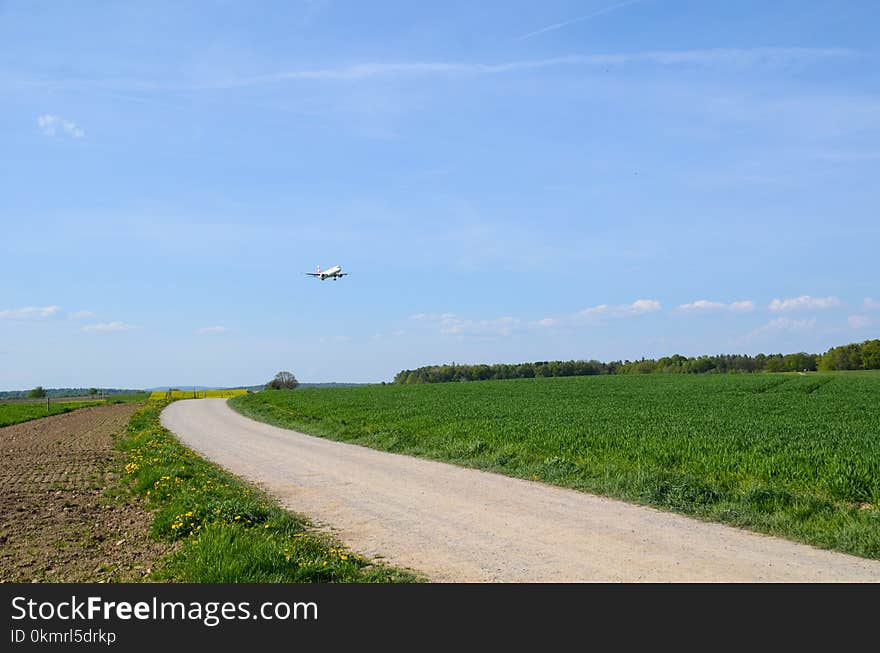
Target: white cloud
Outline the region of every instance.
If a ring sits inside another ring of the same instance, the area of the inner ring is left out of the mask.
[[[0,319],[26,320],[27,319],[41,319],[53,316],[60,310],[60,307],[54,305],[45,307],[27,307],[16,309],[9,309],[0,311]]]
[[[82,330],[87,332],[98,331],[106,332],[107,331],[121,331],[139,328],[119,321],[113,321],[108,323],[101,323],[83,326]]]
[[[572,315],[552,317],[546,317],[536,321],[532,325],[547,328],[561,326],[575,326],[594,323],[607,319],[616,319],[643,315],[661,310],[662,306],[660,300],[648,299],[638,299],[630,304],[616,305],[601,304],[583,309]]]
[[[818,297],[812,297],[808,295],[803,295],[798,297],[781,300],[776,298],[770,303],[769,308],[772,311],[777,312],[810,309],[826,309],[835,307],[840,305],[840,300],[832,296],[822,298]]]
[[[577,314],[584,317],[602,316],[616,318],[635,316],[658,311],[662,308],[661,301],[650,299],[637,299],[631,304],[611,306],[604,304],[584,309]]]
[[[70,320],[80,320],[95,316],[93,312],[85,310],[81,311],[76,311],[71,313],[70,312],[68,316]]]
[[[725,311],[741,313],[753,311],[755,307],[754,303],[750,300],[736,301],[729,303],[718,302],[702,299],[690,303],[679,305],[679,310],[686,312],[706,312]]]
[[[772,319],[772,320],[751,332],[748,337],[751,338],[768,333],[786,331],[802,331],[809,330],[815,327],[816,319],[812,318],[797,320],[785,317]]]
[[[226,327],[217,325],[215,326],[210,326],[204,327],[197,329],[195,333],[199,335],[220,333],[224,333],[227,331]]]
[[[866,310],[880,310],[880,301],[875,300],[871,298],[864,298],[863,305]]]
[[[742,301],[737,301],[733,302],[728,305],[728,310],[735,312],[748,312],[753,311],[755,307],[754,303],[750,300],[744,300]]]
[[[519,318],[507,316],[489,320],[475,320],[464,318],[452,313],[436,314],[426,314],[422,313],[411,316],[413,320],[429,323],[438,327],[441,334],[450,335],[509,336],[523,324]]]
[[[856,329],[865,328],[873,325],[874,321],[872,317],[864,315],[852,315],[848,317],[848,322],[851,328]]]
[[[45,114],[37,117],[37,123],[40,130],[44,135],[50,136],[54,136],[57,132],[59,128],[66,134],[71,137],[77,139],[85,137],[85,131],[73,122],[65,119],[56,115]]]

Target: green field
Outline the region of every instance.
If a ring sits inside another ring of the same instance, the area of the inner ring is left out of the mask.
[[[90,400],[86,398],[66,399],[51,399],[48,412],[46,406],[46,400],[21,400],[0,402],[0,427],[68,412],[84,407],[104,404],[131,403],[142,402],[148,399],[148,393],[134,393],[130,394],[110,395],[104,400]]]
[[[0,427],[58,414],[69,412],[75,409],[105,403],[101,401],[68,401],[60,402],[50,401],[50,406],[47,412],[45,400],[41,402],[16,402],[0,403]]]
[[[792,374],[596,376],[420,385],[391,385],[323,390],[267,391],[234,398],[229,403],[245,415],[274,424],[385,450],[432,458],[602,494],[874,558],[880,558],[880,373],[874,372]]]

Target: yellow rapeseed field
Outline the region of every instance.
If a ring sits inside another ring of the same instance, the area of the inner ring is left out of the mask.
[[[183,391],[184,390],[162,391],[155,391],[151,393],[150,400],[160,400],[172,398],[176,399],[197,398],[227,398],[236,396],[246,394],[248,390],[241,388],[236,389]]]

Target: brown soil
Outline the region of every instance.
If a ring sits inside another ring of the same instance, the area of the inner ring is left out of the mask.
[[[139,407],[130,403],[83,408],[73,412],[0,428],[0,582],[132,582],[145,580],[154,564],[168,548],[149,537],[150,515],[136,499],[125,493],[113,498],[107,490],[114,487],[123,461],[123,454],[113,448],[113,437],[122,431],[131,415]]]

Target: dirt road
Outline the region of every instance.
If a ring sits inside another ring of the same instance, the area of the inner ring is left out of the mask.
[[[234,412],[223,399],[177,401],[164,410],[161,421],[188,445],[232,472],[258,483],[291,509],[305,514],[324,526],[354,550],[422,571],[435,581],[483,582],[654,581],[801,582],[880,581],[880,562],[858,558],[565,489],[327,440],[252,421]]]

